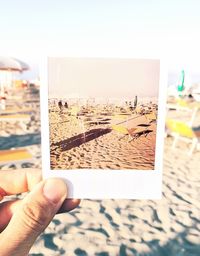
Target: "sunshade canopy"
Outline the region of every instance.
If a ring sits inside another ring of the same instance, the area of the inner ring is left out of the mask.
[[[21,72],[25,70],[28,70],[29,68],[29,66],[24,62],[20,60],[14,58],[8,57],[0,57],[0,70],[11,71],[17,71]]]

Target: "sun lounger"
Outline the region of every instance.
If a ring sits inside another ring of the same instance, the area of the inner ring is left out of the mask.
[[[15,107],[11,108],[7,108],[4,110],[0,110],[0,115],[4,115],[7,114],[5,115],[12,114],[21,114],[34,112],[34,109],[32,108],[22,108]]]
[[[147,119],[148,120],[151,122],[157,121],[156,120],[157,118],[155,113],[153,112],[149,114],[146,114],[145,116]]]
[[[141,136],[145,136],[145,137],[150,133],[154,131],[151,129],[148,128],[150,127],[140,127],[142,128],[138,128],[131,130],[129,130],[129,133],[131,137],[131,138],[130,142],[131,141],[140,137]]]
[[[31,116],[27,114],[18,114],[8,115],[4,114],[6,115],[0,115],[0,123],[2,124],[6,122],[13,123],[19,122],[20,125],[23,130],[26,130],[28,124],[31,120]]]
[[[192,155],[193,152],[195,148],[196,148],[200,141],[200,127],[196,128],[191,127],[191,126],[184,122],[172,119],[168,119],[167,121],[166,119],[166,124],[168,131],[168,133],[174,137],[174,142],[173,140],[172,148],[175,148],[178,141],[179,140],[184,140],[184,141],[192,143],[191,150],[190,148],[189,155]]]
[[[35,99],[31,100],[27,100],[24,102],[24,106],[32,108],[36,108],[39,109],[40,107],[40,100],[38,99],[33,100]]]
[[[129,129],[137,127],[137,126],[142,127],[146,127],[150,125],[150,120],[148,120],[148,118],[144,115],[134,115],[132,116],[123,123],[126,123],[127,128]]]
[[[180,112],[185,112],[183,111],[190,113],[191,115],[190,121],[189,119],[188,122],[189,126],[192,126],[196,117],[196,115],[200,108],[200,104],[197,102],[188,102],[184,100],[179,100],[178,102],[180,103],[173,104],[175,103],[169,104],[167,104],[167,110],[176,110]]]
[[[112,129],[117,132],[123,135],[120,139],[124,138],[126,135],[129,135],[129,131],[128,131],[127,127],[126,127],[123,125],[112,125]]]
[[[33,156],[28,150],[23,148],[18,148],[20,149],[6,150],[0,150],[0,165],[8,164],[9,163],[13,164],[18,163],[29,162],[33,161]]]
[[[146,115],[133,115],[133,116],[125,121],[119,123],[114,125],[112,125],[112,129],[120,133],[124,134],[124,136],[122,138],[126,135],[128,134],[131,139],[135,138],[139,135],[141,135],[146,132],[146,131],[150,125],[150,124],[149,120],[144,116]]]
[[[127,120],[128,118],[129,116],[130,118],[130,113],[126,113],[124,114],[120,113],[118,114],[114,114],[112,117],[113,120],[120,121]]]
[[[77,117],[78,114],[80,110],[80,108],[76,106],[74,106],[67,112],[69,112],[71,116],[73,116]]]
[[[31,118],[30,115],[26,114],[15,114],[11,115],[0,115],[0,121],[9,121],[13,122],[20,121],[30,121]]]
[[[26,99],[22,99],[24,98],[16,100],[12,98],[6,100],[6,109],[9,106],[13,108],[23,108],[23,107],[34,109],[39,109],[40,105],[40,100],[38,99],[32,99],[30,100]]]
[[[153,131],[151,130],[150,130],[148,126],[142,127],[139,126],[128,129],[128,128],[122,125],[112,125],[112,129],[123,135],[119,140],[120,140],[126,136],[128,135],[129,139],[128,141],[130,142],[131,141],[138,138],[143,135],[147,136],[149,132]]]

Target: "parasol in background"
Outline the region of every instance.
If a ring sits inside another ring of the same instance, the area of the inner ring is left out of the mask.
[[[0,55],[0,90],[3,90],[5,86],[6,88],[8,85],[8,87],[12,85],[12,79],[13,81],[12,73],[15,72],[22,72],[28,70],[29,68],[28,64],[18,59],[9,57],[1,57]]]
[[[185,88],[184,83],[185,77],[185,73],[183,69],[181,72],[181,79],[180,83],[179,83],[177,88],[178,90],[178,92],[182,92]]]
[[[14,58],[8,57],[0,57],[0,70],[3,71],[16,71],[21,72],[29,69],[29,65],[24,62],[20,60]]]
[[[30,68],[27,63],[24,62],[18,59],[14,58],[13,58],[16,62],[20,64],[20,66],[21,72],[25,71],[30,69]]]

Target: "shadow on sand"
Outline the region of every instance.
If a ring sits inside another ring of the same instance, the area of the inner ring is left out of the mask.
[[[51,146],[59,146],[63,152],[64,151],[69,150],[75,147],[78,147],[83,144],[99,137],[111,132],[112,130],[113,129],[105,128],[107,129],[99,128],[97,129],[93,129],[84,133],[82,133],[72,137],[65,140],[60,141],[56,143],[51,144]]]

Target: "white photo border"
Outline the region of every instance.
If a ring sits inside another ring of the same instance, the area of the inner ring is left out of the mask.
[[[54,56],[50,55],[43,58],[40,69],[41,87],[40,97],[41,107],[41,117],[42,151],[42,162],[43,178],[57,177],[62,178],[66,181],[68,188],[68,198],[107,199],[161,199],[162,193],[162,176],[163,162],[164,140],[165,115],[166,103],[167,75],[167,63],[164,59],[156,57],[152,58],[142,56],[140,59],[154,59],[160,61],[160,77],[159,86],[158,109],[156,140],[155,165],[155,170],[96,170],[91,169],[71,170],[51,170],[50,165],[49,122],[48,117],[49,113],[48,106],[48,58],[55,57],[73,57],[71,56],[56,55]],[[130,59],[139,59],[138,57],[131,56]]]

